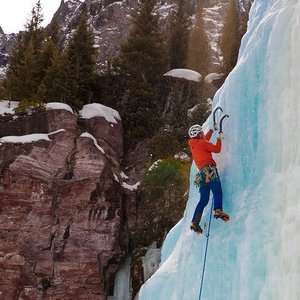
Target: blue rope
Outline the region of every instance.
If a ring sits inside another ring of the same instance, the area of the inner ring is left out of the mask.
[[[203,285],[204,275],[206,263],[207,255],[208,246],[209,238],[210,229],[212,216],[213,206],[213,202],[212,200],[210,215],[209,221],[208,228],[206,235],[207,239],[206,243],[205,254],[203,264],[202,274],[201,281],[199,297],[199,300],[201,300],[202,291]]]

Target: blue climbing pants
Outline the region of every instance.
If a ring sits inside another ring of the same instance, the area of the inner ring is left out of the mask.
[[[222,200],[223,196],[222,193],[222,189],[220,179],[216,167],[212,165],[210,165],[202,168],[197,175],[196,180],[196,184],[200,185],[199,189],[200,193],[200,200],[197,205],[193,217],[192,222],[193,222],[197,214],[202,214],[204,209],[209,202],[210,190],[212,191],[214,200],[214,210],[218,209],[222,209]]]

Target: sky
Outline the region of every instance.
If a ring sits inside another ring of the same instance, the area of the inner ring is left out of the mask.
[[[0,0],[0,24],[5,34],[12,33],[17,33],[21,30],[23,30],[27,20],[30,18],[32,8],[34,7],[38,0]],[[44,21],[41,25],[46,26],[50,22],[54,14],[58,8],[60,4],[61,0],[41,0],[41,3],[43,11]]]

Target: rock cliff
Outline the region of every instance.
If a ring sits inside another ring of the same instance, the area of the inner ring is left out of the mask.
[[[123,190],[120,184],[120,162],[123,152],[121,120],[117,118],[107,119],[107,115],[78,118],[69,110],[57,108],[34,113],[30,116],[14,119],[11,115],[1,116],[0,121],[0,173],[0,275],[2,279],[0,283],[0,299],[106,299],[119,264],[125,256],[128,246],[128,236],[125,229]]]
[[[17,104],[0,100],[0,276],[6,279],[0,283],[0,294],[7,299],[67,299],[76,294],[77,299],[105,299],[113,294],[115,274],[126,257],[131,256],[131,269],[132,297],[136,294],[143,283],[157,268],[160,255],[156,256],[157,261],[150,271],[145,258],[149,250],[158,253],[166,233],[180,220],[185,204],[187,183],[181,187],[164,187],[164,191],[153,199],[145,191],[141,183],[149,167],[158,158],[153,155],[153,139],[147,139],[139,142],[132,148],[123,153],[123,132],[120,118],[117,112],[100,104],[90,104],[85,106],[80,117],[76,116],[69,107],[61,103],[47,104],[46,109],[17,118],[11,113]],[[168,75],[162,79],[162,104],[165,108],[165,125],[170,128],[177,112],[176,108],[178,103],[186,109],[192,108],[199,100],[199,94],[205,81],[193,81]],[[182,110],[181,115],[186,119],[186,111]]]

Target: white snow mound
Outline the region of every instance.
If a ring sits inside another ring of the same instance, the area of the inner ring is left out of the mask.
[[[202,75],[199,73],[193,70],[187,69],[182,69],[178,68],[180,69],[173,69],[164,74],[164,76],[174,77],[181,78],[192,81],[199,82],[202,80]]]
[[[46,104],[46,108],[47,110],[56,109],[56,110],[63,109],[69,111],[73,114],[73,112],[72,108],[68,105],[64,103],[56,102],[50,102],[52,103],[48,103]]]
[[[118,123],[117,120],[121,120],[119,113],[115,110],[111,108],[98,103],[91,103],[93,104],[88,104],[83,106],[83,108],[80,112],[81,117],[85,119],[89,119],[95,117],[104,117],[108,122],[113,123]]]

